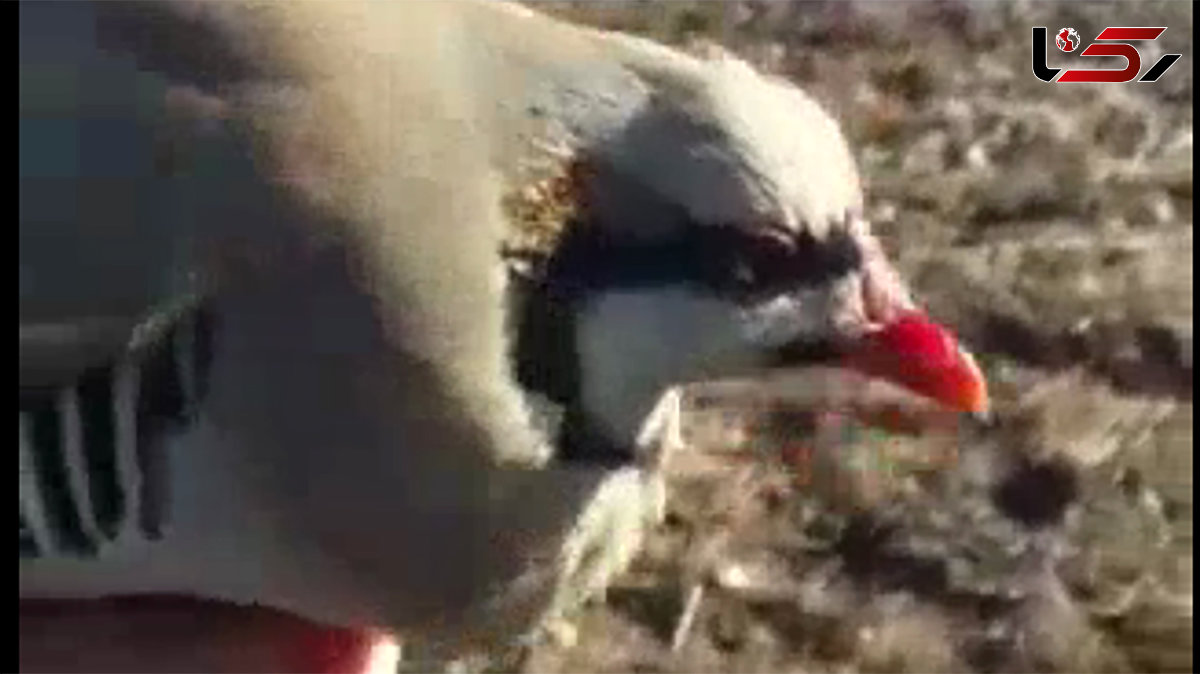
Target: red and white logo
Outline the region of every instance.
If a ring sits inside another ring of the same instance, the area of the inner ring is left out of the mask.
[[[1141,53],[1131,42],[1147,42],[1156,40],[1168,29],[1164,27],[1107,27],[1098,34],[1092,43],[1081,50],[1082,40],[1074,28],[1062,28],[1054,37],[1056,46],[1064,53],[1076,54],[1071,58],[1120,57],[1126,62],[1124,68],[1088,69],[1066,69],[1049,67],[1047,60],[1047,44],[1048,32],[1046,27],[1033,27],[1032,54],[1032,66],[1034,75],[1045,82],[1064,83],[1100,83],[1155,82],[1183,55],[1179,54],[1164,54],[1148,69],[1142,74]]]
[[[1080,45],[1080,37],[1074,28],[1067,27],[1060,30],[1056,35],[1056,45],[1061,51],[1069,53],[1074,51]]]

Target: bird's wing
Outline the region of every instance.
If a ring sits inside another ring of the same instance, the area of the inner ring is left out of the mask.
[[[508,156],[505,144],[534,126],[526,108],[506,109],[504,91],[526,92],[507,101],[545,100],[542,79],[570,82],[590,58],[568,28],[550,29],[542,49],[515,49],[521,17],[453,4],[265,3],[254,11],[281,12],[275,31],[249,35],[241,46],[311,68],[299,92],[281,86],[274,101],[219,68],[176,82],[175,75],[238,40],[210,44],[200,35],[161,35],[150,19],[125,40],[166,57],[160,70],[95,44],[93,9],[117,3],[22,3],[21,43],[21,383],[46,390],[21,411],[21,595],[56,597],[178,591],[279,606],[322,620],[467,633],[475,620],[513,636],[529,625],[505,618],[577,603],[562,594],[595,589],[613,569],[584,568],[579,579],[560,563],[580,531],[598,530],[575,559],[583,568],[637,543],[613,532],[642,517],[639,507],[655,489],[636,472],[502,470],[479,449],[482,424],[516,444],[535,433],[499,408],[495,389],[505,383],[494,288],[493,204],[470,210],[493,193],[476,155]],[[261,270],[261,252],[291,261],[303,218],[324,206],[339,207],[379,266],[369,270],[382,298],[367,298],[338,252],[305,260],[261,284],[248,283],[214,301],[218,327],[205,405],[182,433],[150,433],[175,413],[140,383],[152,373],[180,381],[180,348],[143,360],[140,348],[174,344],[171,330],[149,330],[182,299],[207,296],[211,258]],[[183,168],[156,163],[174,86],[211,86],[204,76],[225,75],[214,93],[271,135],[288,136],[261,165],[219,124],[206,128],[204,114],[222,115],[220,101],[185,127],[200,129]],[[380,316],[436,324],[403,354],[379,332]],[[88,506],[101,489],[124,497],[114,534],[105,506]],[[266,182],[274,177],[312,198],[284,205]],[[163,536],[141,516],[146,503],[165,503]],[[329,14],[309,29],[345,21],[353,26],[333,31],[299,29],[309,11]],[[535,552],[547,573],[521,584]],[[233,3],[192,3],[199,11],[234,12]],[[601,79],[634,80],[615,66],[598,68]],[[388,107],[392,82],[405,102],[420,108]],[[313,100],[328,106],[309,118],[302,107]],[[237,243],[234,249],[205,250],[211,240]],[[404,233],[434,232],[413,246]],[[490,72],[496,89],[472,86]],[[476,20],[477,42],[461,31]],[[467,244],[439,246],[447,235]],[[98,385],[79,381],[95,371]],[[132,11],[160,11],[153,2]]]

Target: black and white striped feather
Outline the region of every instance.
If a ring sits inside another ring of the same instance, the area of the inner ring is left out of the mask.
[[[130,348],[105,362],[88,367],[59,383],[20,387],[19,422],[21,556],[93,556],[120,539],[132,536],[159,539],[168,525],[167,455],[162,446],[166,435],[184,430],[199,406],[205,391],[205,377],[212,355],[212,328],[208,312],[194,306],[155,329],[134,331]]]

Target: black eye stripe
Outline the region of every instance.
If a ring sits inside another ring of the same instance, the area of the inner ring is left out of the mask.
[[[744,228],[694,225],[679,236],[651,243],[618,243],[586,227],[574,230],[547,264],[545,281],[565,293],[581,294],[600,289],[632,288],[683,283],[716,294],[739,296],[766,294],[832,281],[860,268],[862,257],[858,246],[849,235],[834,232],[827,240],[818,242],[804,232],[789,242],[773,235],[755,233]]]

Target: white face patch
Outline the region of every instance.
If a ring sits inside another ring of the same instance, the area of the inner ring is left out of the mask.
[[[756,304],[741,311],[743,337],[756,348],[769,349],[782,347],[798,341],[815,341],[834,335],[852,336],[861,332],[865,323],[862,309],[861,280],[855,273],[821,288],[796,290]]]
[[[692,292],[681,285],[599,293],[590,298],[576,320],[576,350],[579,360],[582,405],[590,418],[614,441],[632,443],[643,419],[666,387],[693,379],[702,379],[744,366],[758,350],[740,334],[743,323],[736,305]]]
[[[794,341],[807,330],[808,324],[814,317],[811,305],[818,302],[819,291],[803,291],[777,297],[742,311],[744,337],[749,342],[766,348],[783,346]]]
[[[691,290],[684,286],[653,286],[593,294],[575,323],[583,404],[589,416],[614,439],[632,441],[640,422],[663,390],[674,385],[746,374],[777,350],[797,342],[820,342],[835,334],[856,335],[863,331],[861,280],[855,273],[821,287],[795,290],[748,305]]]

